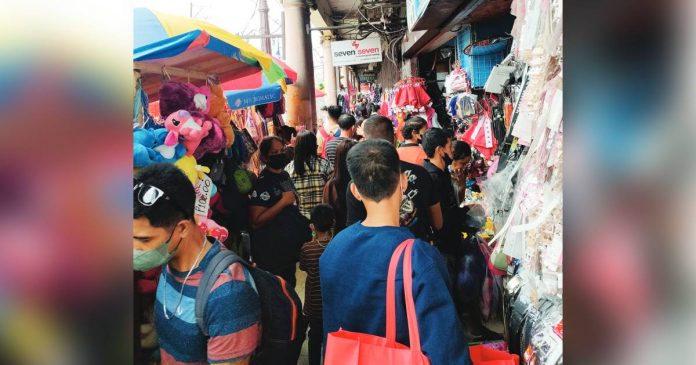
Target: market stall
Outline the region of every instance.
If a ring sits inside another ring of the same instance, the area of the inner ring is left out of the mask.
[[[297,74],[283,63],[260,51],[239,38],[203,21],[160,13],[146,9],[136,9],[134,16],[134,68],[136,72],[136,92],[133,115],[134,129],[134,169],[157,163],[173,163],[184,171],[197,191],[196,220],[203,231],[230,246],[239,243],[239,233],[246,228],[247,218],[240,207],[241,197],[250,189],[253,176],[246,167],[256,149],[260,139],[272,132],[273,118],[281,113],[275,107],[287,83],[296,80]],[[251,93],[265,92],[269,86],[275,94],[273,100],[254,100],[235,110],[230,107],[225,89],[252,87]],[[226,240],[231,233],[236,233],[232,240]]]
[[[562,196],[563,74],[561,11],[561,1],[553,0],[545,3],[512,1],[511,13],[517,17],[512,30],[512,39],[474,43],[468,51],[469,55],[489,55],[509,46],[509,54],[497,54],[484,79],[479,75],[470,75],[456,63],[444,83],[448,109],[456,138],[467,142],[475,151],[475,157],[469,169],[469,187],[463,205],[479,206],[484,210],[472,209],[470,215],[486,222],[485,227],[479,231],[476,238],[486,259],[487,265],[481,306],[485,314],[501,311],[505,331],[505,350],[518,355],[523,364],[561,364],[563,332]]]

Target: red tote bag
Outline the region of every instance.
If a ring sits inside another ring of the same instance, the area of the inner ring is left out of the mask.
[[[515,354],[510,354],[506,352],[488,348],[482,345],[476,345],[469,348],[471,358],[473,365],[519,365],[519,356]]]
[[[387,279],[386,312],[386,337],[340,330],[328,334],[325,357],[325,365],[429,365],[430,361],[421,351],[419,334],[414,301],[412,291],[412,247],[415,240],[411,239],[400,244],[391,257]],[[395,286],[397,265],[402,253],[404,254],[403,269],[404,287],[410,344],[411,348],[396,342],[396,301]]]

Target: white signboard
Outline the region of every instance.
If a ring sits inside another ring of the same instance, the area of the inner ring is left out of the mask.
[[[369,37],[363,40],[355,40],[337,41],[331,42],[331,47],[333,63],[334,66],[343,66],[376,62],[382,62],[382,57],[381,42],[379,37]]]

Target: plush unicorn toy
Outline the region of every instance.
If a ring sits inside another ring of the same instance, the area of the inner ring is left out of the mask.
[[[212,127],[212,122],[194,118],[187,110],[178,110],[167,117],[165,121],[165,128],[169,131],[164,144],[168,146],[172,146],[178,143],[179,137],[183,137],[183,143],[186,148],[187,155],[192,155],[199,145],[202,139],[207,136]]]

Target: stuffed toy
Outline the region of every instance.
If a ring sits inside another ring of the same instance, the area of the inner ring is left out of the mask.
[[[196,215],[196,220],[200,229],[204,233],[208,236],[212,236],[222,242],[223,242],[228,238],[229,234],[227,228],[221,226],[211,219],[200,215]]]
[[[163,117],[168,116],[178,110],[196,110],[194,99],[195,92],[187,85],[183,83],[175,81],[167,81],[160,86],[159,94],[160,100],[159,98],[160,115]]]
[[[182,143],[178,143],[174,146],[167,146],[165,143],[166,138],[169,133],[166,128],[162,128],[153,130],[154,135],[156,140],[154,150],[160,154],[163,158],[162,162],[166,162],[173,163],[182,157],[186,154],[186,149]]]
[[[196,160],[193,156],[185,155],[173,164],[184,172],[194,186],[196,186],[201,177],[205,174],[210,172],[209,168],[204,166],[198,165]]]
[[[235,139],[234,131],[231,125],[231,115],[229,111],[229,107],[221,85],[213,83],[210,87],[210,97],[209,101],[210,107],[208,113],[210,116],[218,120],[227,140],[226,147],[231,147]]]
[[[203,113],[208,114],[210,110],[210,104],[209,99],[210,101],[211,93],[210,89],[206,86],[198,87],[192,84],[188,84],[189,88],[193,90],[194,94],[193,99],[195,107],[195,110],[199,111]]]
[[[178,110],[167,117],[165,121],[165,126],[169,133],[165,140],[165,145],[172,146],[178,143],[179,137],[183,137],[183,143],[186,149],[188,155],[192,155],[199,145],[202,139],[207,136],[212,127],[212,123],[201,118],[194,118],[187,110]]]
[[[164,162],[169,163],[173,163],[186,154],[186,150],[184,146],[178,143],[173,146],[168,146],[164,145],[165,138],[168,133],[167,129],[155,129],[137,128],[133,130],[134,148],[134,167],[144,167],[156,163]]]
[[[215,119],[201,113],[196,112],[192,112],[193,119],[201,119],[209,121],[211,123],[212,127],[208,134],[201,142],[198,147],[194,152],[193,156],[198,160],[208,153],[218,153],[226,147],[226,137],[218,121]]]

